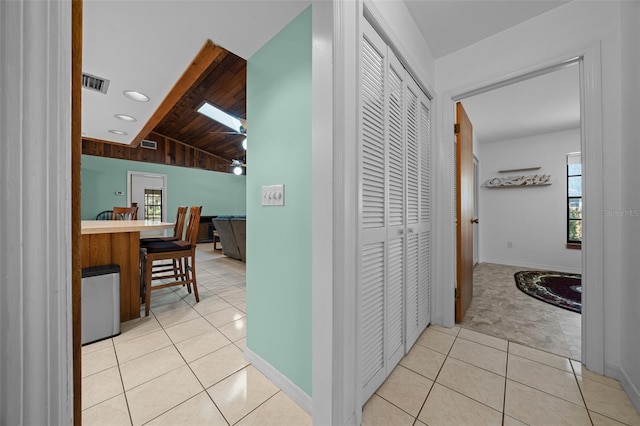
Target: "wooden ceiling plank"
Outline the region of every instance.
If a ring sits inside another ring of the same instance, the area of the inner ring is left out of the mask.
[[[131,147],[137,147],[142,140],[147,137],[150,133],[182,97],[191,89],[194,84],[201,76],[203,72],[209,68],[214,61],[219,60],[221,55],[226,55],[227,51],[220,47],[215,45],[211,40],[207,40],[199,52],[156,110],[154,113],[131,143]]]

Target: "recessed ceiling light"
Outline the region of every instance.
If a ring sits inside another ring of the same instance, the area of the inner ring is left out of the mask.
[[[127,135],[127,133],[123,131],[119,130],[108,130],[109,133],[120,135]]]
[[[124,121],[133,122],[137,121],[137,119],[129,115],[123,114],[115,114],[114,117]]]
[[[142,102],[146,102],[150,100],[150,98],[146,95],[140,92],[135,91],[131,90],[127,90],[123,92],[125,96],[135,101]]]

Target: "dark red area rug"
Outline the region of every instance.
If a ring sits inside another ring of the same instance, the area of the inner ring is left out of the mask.
[[[581,282],[581,275],[547,271],[521,271],[514,274],[517,287],[526,294],[543,301],[581,314],[581,297],[582,293]]]

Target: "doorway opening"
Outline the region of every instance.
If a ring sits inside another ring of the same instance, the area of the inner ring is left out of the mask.
[[[463,104],[473,126],[473,162],[469,161],[469,190],[472,231],[461,235],[463,242],[458,247],[468,246],[474,257],[457,261],[458,267],[465,261],[469,263],[473,300],[464,318],[456,317],[456,321],[463,327],[578,360],[582,358],[582,319],[579,313],[572,312],[530,297],[517,288],[514,276],[519,271],[555,271],[561,273],[581,273],[583,269],[582,253],[567,246],[567,177],[566,154],[580,150],[583,144],[581,130],[580,61],[577,58],[521,77],[516,80],[478,90],[455,99]],[[520,179],[544,176],[547,180],[540,186],[520,184]],[[505,182],[504,185],[485,185],[489,182]],[[458,189],[466,187],[457,177]],[[455,295],[464,293],[464,288]]]
[[[134,205],[131,203],[136,203],[138,207],[138,219],[165,221],[172,219],[167,216],[167,175],[161,174],[152,174],[143,172],[127,171],[127,186],[129,189],[127,192],[127,199],[128,205]],[[151,233],[147,232],[141,236],[147,236],[153,234],[153,230]]]

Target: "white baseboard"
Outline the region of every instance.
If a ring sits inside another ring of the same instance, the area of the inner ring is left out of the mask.
[[[247,347],[244,352],[244,358],[278,387],[295,402],[310,415],[312,415],[313,401],[311,397],[285,376],[262,358]]]
[[[502,259],[480,259],[479,262],[482,263],[490,263],[503,265],[510,266],[514,266],[526,268],[534,270],[538,270],[555,271],[559,272],[581,274],[581,268],[574,268],[556,265],[550,265],[531,263],[519,261],[506,260]]]
[[[623,389],[634,406],[639,413],[640,411],[640,391],[632,382],[624,370],[619,367],[610,365],[605,365],[605,375],[609,377],[613,377],[619,381]]]

